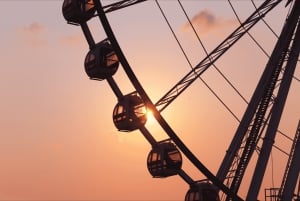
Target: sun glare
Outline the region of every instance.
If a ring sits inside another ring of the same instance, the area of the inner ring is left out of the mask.
[[[151,110],[147,110],[146,114],[147,116],[147,122],[148,126],[150,124],[152,124],[156,121],[152,111]]]

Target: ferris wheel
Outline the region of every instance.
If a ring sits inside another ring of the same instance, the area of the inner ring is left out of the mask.
[[[237,27],[214,48],[209,52],[202,41],[184,6],[184,1],[174,1],[182,12],[186,22],[195,35],[200,46],[204,51],[204,58],[199,58],[196,65],[193,65],[173,28],[159,0],[151,1],[159,10],[166,25],[177,44],[190,69],[180,80],[155,103],[152,101],[151,94],[147,93],[130,64],[114,32],[107,15],[111,15],[115,12],[144,4],[148,0],[127,0],[113,1],[87,0],[64,0],[62,8],[64,17],[69,24],[77,25],[81,27],[90,49],[85,58],[84,65],[86,73],[90,79],[98,81],[106,80],[116,96],[118,101],[113,111],[113,122],[119,132],[128,132],[139,130],[150,144],[152,148],[147,157],[147,167],[151,175],[155,178],[164,178],[177,175],[185,181],[189,187],[185,197],[185,201],[256,200],[261,189],[262,181],[272,149],[279,147],[274,146],[274,139],[278,133],[285,136],[278,128],[292,81],[300,82],[294,72],[299,63],[300,41],[300,1],[267,0],[256,3],[252,0],[253,12],[245,20],[241,19],[233,3],[229,0],[227,2],[234,14],[238,22]],[[163,116],[162,112],[177,98],[191,86],[197,80],[201,80],[222,104],[239,123],[235,133],[216,175],[191,151]],[[246,35],[250,36],[260,50],[268,57],[268,61],[264,69],[250,100],[246,100],[243,96],[217,66],[217,61],[241,39]],[[300,121],[295,136],[291,141],[291,147],[280,187],[268,189],[265,196],[266,200],[278,200],[287,201],[295,199],[299,200],[299,191],[295,193],[299,181],[300,161]],[[288,12],[280,34],[273,32],[277,38],[274,49],[270,55],[251,34],[250,30],[257,25],[258,21],[263,21],[268,28],[273,31],[264,18],[272,9],[284,4]],[[247,106],[243,116],[240,120],[201,77],[209,68],[215,68],[218,72],[240,97],[246,102]],[[252,179],[249,185],[246,197],[242,198],[239,194],[240,187],[249,164],[252,157],[258,149],[258,154]],[[147,111],[151,111],[156,121],[169,138],[157,141],[146,125],[147,119]],[[121,65],[133,87],[134,91],[123,94],[116,79],[113,78]],[[107,37],[96,43],[87,21],[93,18],[99,18]],[[205,178],[192,178],[183,168],[183,156],[198,170],[203,174]]]

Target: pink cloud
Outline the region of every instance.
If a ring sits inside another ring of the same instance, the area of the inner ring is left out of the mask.
[[[47,45],[47,41],[45,36],[46,32],[46,28],[41,24],[37,22],[33,22],[33,23],[24,26],[18,29],[18,37],[27,45],[35,47],[38,46],[42,46]]]
[[[34,22],[28,25],[23,27],[22,29],[24,32],[33,33],[31,34],[36,34],[40,33],[45,30],[45,27],[38,23],[38,22]]]
[[[202,34],[206,34],[210,32],[217,32],[221,31],[226,28],[231,27],[237,24],[236,20],[230,19],[225,19],[221,17],[217,17],[210,11],[206,9],[205,9],[196,14],[191,20],[191,22],[194,27],[198,33]],[[190,23],[187,22],[183,27],[183,30],[186,31],[189,29],[191,29]]]

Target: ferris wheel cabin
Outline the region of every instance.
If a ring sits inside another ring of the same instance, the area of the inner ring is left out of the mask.
[[[140,96],[135,92],[129,94],[124,96],[117,104],[114,109],[113,114],[113,121],[117,129],[120,131],[128,132],[131,131],[141,128],[146,122],[147,121],[146,108],[144,103]]]
[[[147,167],[151,175],[156,178],[162,178],[170,176],[176,175],[181,168],[182,166],[182,158],[181,154],[177,148],[172,142],[168,140],[169,141],[163,141],[154,146],[150,152],[147,158]]]
[[[95,6],[94,5],[94,1],[92,0],[64,0],[62,8],[63,15],[64,17],[69,23],[74,24],[79,24],[87,21],[93,17],[96,10]]]
[[[220,201],[219,195],[218,194],[218,190],[213,184],[206,182],[197,182],[197,183],[190,187],[185,197],[185,201]]]
[[[119,65],[119,61],[111,45],[108,41],[109,40],[104,40],[97,44],[90,50],[86,56],[84,64],[86,73],[91,79],[95,79],[102,80],[112,76],[116,73],[117,70]]]

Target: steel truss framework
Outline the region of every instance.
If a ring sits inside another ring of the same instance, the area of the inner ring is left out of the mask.
[[[296,65],[299,54],[299,40],[300,34],[298,25],[300,9],[300,5],[298,0],[295,4],[293,9],[288,18],[279,38],[271,56],[263,74],[251,99],[232,141],[217,175],[223,181],[229,179],[230,190],[237,193],[244,174],[264,129],[267,129],[257,164],[247,196],[247,200],[255,200],[258,194],[266,166],[277,131],[280,119],[287,96]],[[283,76],[279,78],[280,72],[283,72]],[[277,84],[280,87],[276,93]],[[265,125],[269,119],[268,127]]]

